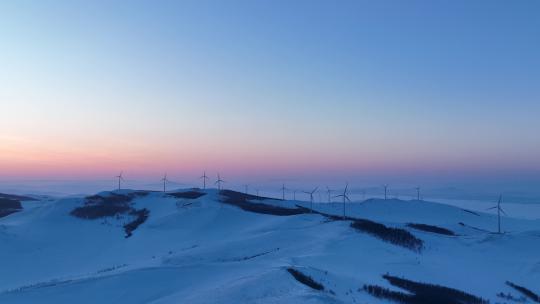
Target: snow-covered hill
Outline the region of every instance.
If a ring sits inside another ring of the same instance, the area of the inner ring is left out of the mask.
[[[388,303],[399,299],[408,303],[421,303],[426,294],[434,293],[460,303],[479,303],[483,301],[494,303],[534,303],[534,294],[540,294],[540,221],[506,218],[502,220],[504,234],[496,234],[497,216],[424,201],[383,200],[375,199],[347,204],[344,220],[342,203],[314,204],[312,212],[310,202],[270,200],[228,191],[196,190],[177,190],[169,193],[126,190],[100,193],[96,196],[54,200],[22,201],[22,210],[0,218],[0,303],[323,303]]]

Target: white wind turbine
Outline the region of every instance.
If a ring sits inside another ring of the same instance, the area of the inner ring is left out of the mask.
[[[285,198],[285,194],[286,190],[288,190],[285,186],[285,185],[284,183],[280,189],[282,192],[282,199],[284,202]]]
[[[335,191],[331,189],[327,186],[326,188],[327,190],[328,199],[328,203],[332,202],[331,201],[331,195],[332,191]]]
[[[118,179],[118,190],[121,190],[121,182],[124,181],[123,174],[123,170],[118,176],[114,176]]]
[[[221,184],[224,183],[226,182],[221,178],[221,177],[219,173],[217,175],[217,181],[214,183],[218,185],[218,190],[221,190]]]
[[[166,192],[166,183],[170,181],[168,180],[167,176],[167,173],[165,173],[163,178],[161,180],[163,183],[163,192]]]
[[[486,209],[489,210],[497,209],[498,223],[498,234],[501,234],[501,213],[504,213],[502,214],[507,215],[501,207],[502,199],[502,195],[500,195],[499,198],[497,205],[498,206],[496,206]]]
[[[206,171],[204,171],[203,175],[199,178],[202,179],[203,179],[203,189],[206,189],[206,180],[210,178],[206,175]]]
[[[311,205],[310,209],[312,213],[313,211],[313,195],[318,189],[318,187],[315,188],[315,189],[310,192],[304,191],[303,192],[310,195],[310,207]]]
[[[343,199],[343,216],[344,220],[346,216],[345,212],[345,208],[346,202],[347,201],[351,202],[350,201],[348,194],[348,183],[346,183],[346,186],[344,190],[343,194],[341,194],[334,197],[338,198],[336,197],[342,197]]]

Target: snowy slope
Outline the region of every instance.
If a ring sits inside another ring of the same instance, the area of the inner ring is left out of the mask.
[[[455,288],[496,303],[508,302],[496,296],[498,292],[510,293],[517,297],[522,295],[504,283],[509,280],[540,294],[540,221],[503,218],[503,235],[493,234],[498,220],[494,215],[469,212],[456,207],[422,201],[372,200],[346,204],[346,216],[367,219],[392,227],[405,229],[424,242],[423,250],[418,252],[386,242],[370,234],[351,228],[351,220],[332,220],[317,213],[281,216],[250,212],[224,202],[225,197],[216,190],[206,190],[200,198],[181,198],[157,192],[135,197],[130,203],[133,209],[149,209],[149,218],[127,238],[123,226],[134,219],[127,214],[96,219],[84,219],[69,215],[75,208],[84,206],[85,198],[67,198],[54,201],[45,200],[24,204],[24,210],[0,219],[0,303],[306,303],[389,303],[364,292],[361,286],[372,284],[396,290],[382,275],[387,273],[412,280]],[[315,290],[297,281],[286,271],[289,266],[299,270],[324,286],[324,291]],[[408,227],[408,223],[428,224],[451,230],[457,235],[451,236],[423,231]],[[327,214],[342,215],[342,203],[314,204],[315,211]],[[309,202],[256,200],[261,203],[288,208],[310,207]],[[104,197],[111,195],[130,195],[133,191],[99,194]]]

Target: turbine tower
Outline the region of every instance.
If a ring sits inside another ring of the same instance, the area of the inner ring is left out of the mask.
[[[311,192],[303,191],[303,192],[310,195],[310,211],[312,214],[313,210],[313,195],[318,189],[318,187],[317,187],[312,191]]]
[[[343,218],[344,220],[346,216],[345,212],[345,209],[346,201],[349,201],[350,203],[350,200],[348,196],[348,183],[346,183],[346,186],[344,190],[343,194],[335,196],[336,198],[338,197],[342,197],[343,199]]]
[[[118,190],[121,190],[121,181],[124,181],[123,174],[123,170],[118,176],[114,176],[118,179]]]
[[[420,198],[420,187],[416,187],[415,189],[416,189],[417,195],[417,199],[419,202]]]
[[[384,199],[387,200],[387,193],[389,185],[387,184],[385,184],[383,185],[384,189]]]
[[[203,175],[199,178],[202,179],[203,179],[203,190],[206,189],[206,180],[210,178],[207,176],[206,175],[206,171],[204,171]]]
[[[217,181],[214,183],[218,185],[218,189],[220,192],[221,188],[221,184],[225,182],[225,181],[221,179],[219,172],[217,175]]]
[[[248,185],[247,184],[243,186],[245,186],[245,193],[247,196],[248,192]]]
[[[161,180],[163,183],[163,192],[166,192],[166,183],[170,181],[168,180],[167,176],[167,173],[165,173],[163,178]]]
[[[500,195],[499,198],[497,205],[498,206],[496,206],[486,209],[489,210],[497,209],[498,223],[498,234],[501,234],[501,213],[504,213],[502,214],[507,215],[501,207],[502,199],[502,195]]]

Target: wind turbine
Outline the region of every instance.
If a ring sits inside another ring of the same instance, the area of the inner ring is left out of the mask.
[[[288,190],[285,186],[285,184],[283,184],[280,190],[282,191],[282,200],[285,200],[285,191]]]
[[[507,215],[501,207],[500,204],[501,206],[502,199],[502,195],[500,195],[499,198],[497,205],[498,206],[496,206],[486,209],[489,210],[497,209],[498,221],[498,234],[501,234],[501,212],[505,215]]]
[[[206,175],[206,171],[204,171],[203,175],[199,178],[202,179],[203,179],[203,189],[207,188],[206,187],[206,180],[210,178],[207,176]]]
[[[348,196],[348,183],[346,183],[346,186],[344,190],[343,194],[335,196],[336,198],[338,197],[342,197],[343,199],[343,217],[345,220],[345,207],[346,201],[349,201],[350,203],[350,200]]]
[[[163,183],[163,192],[166,192],[166,183],[170,181],[167,179],[167,175],[166,172],[164,176],[161,180]]]
[[[123,175],[123,171],[117,176],[115,177],[118,178],[118,190],[121,190],[121,181],[124,181]]]
[[[331,192],[334,191],[327,186],[326,189],[327,189],[328,199],[328,203],[332,202],[331,201]]]
[[[296,193],[299,191],[297,190],[293,190],[293,200],[296,201]]]
[[[245,186],[245,193],[247,196],[248,192],[248,185],[247,184],[243,186]]]
[[[303,192],[310,195],[310,201],[311,207],[310,211],[312,214],[313,210],[313,195],[318,189],[318,187],[317,187],[312,191],[311,192],[303,191]]]
[[[217,175],[217,181],[214,183],[218,185],[218,190],[221,190],[221,184],[225,182],[225,181],[221,179],[219,172]]]
[[[387,200],[387,192],[389,185],[387,184],[385,184],[383,185],[384,189],[384,199]]]
[[[416,187],[415,189],[417,193],[417,199],[419,202],[420,198],[420,187]]]

